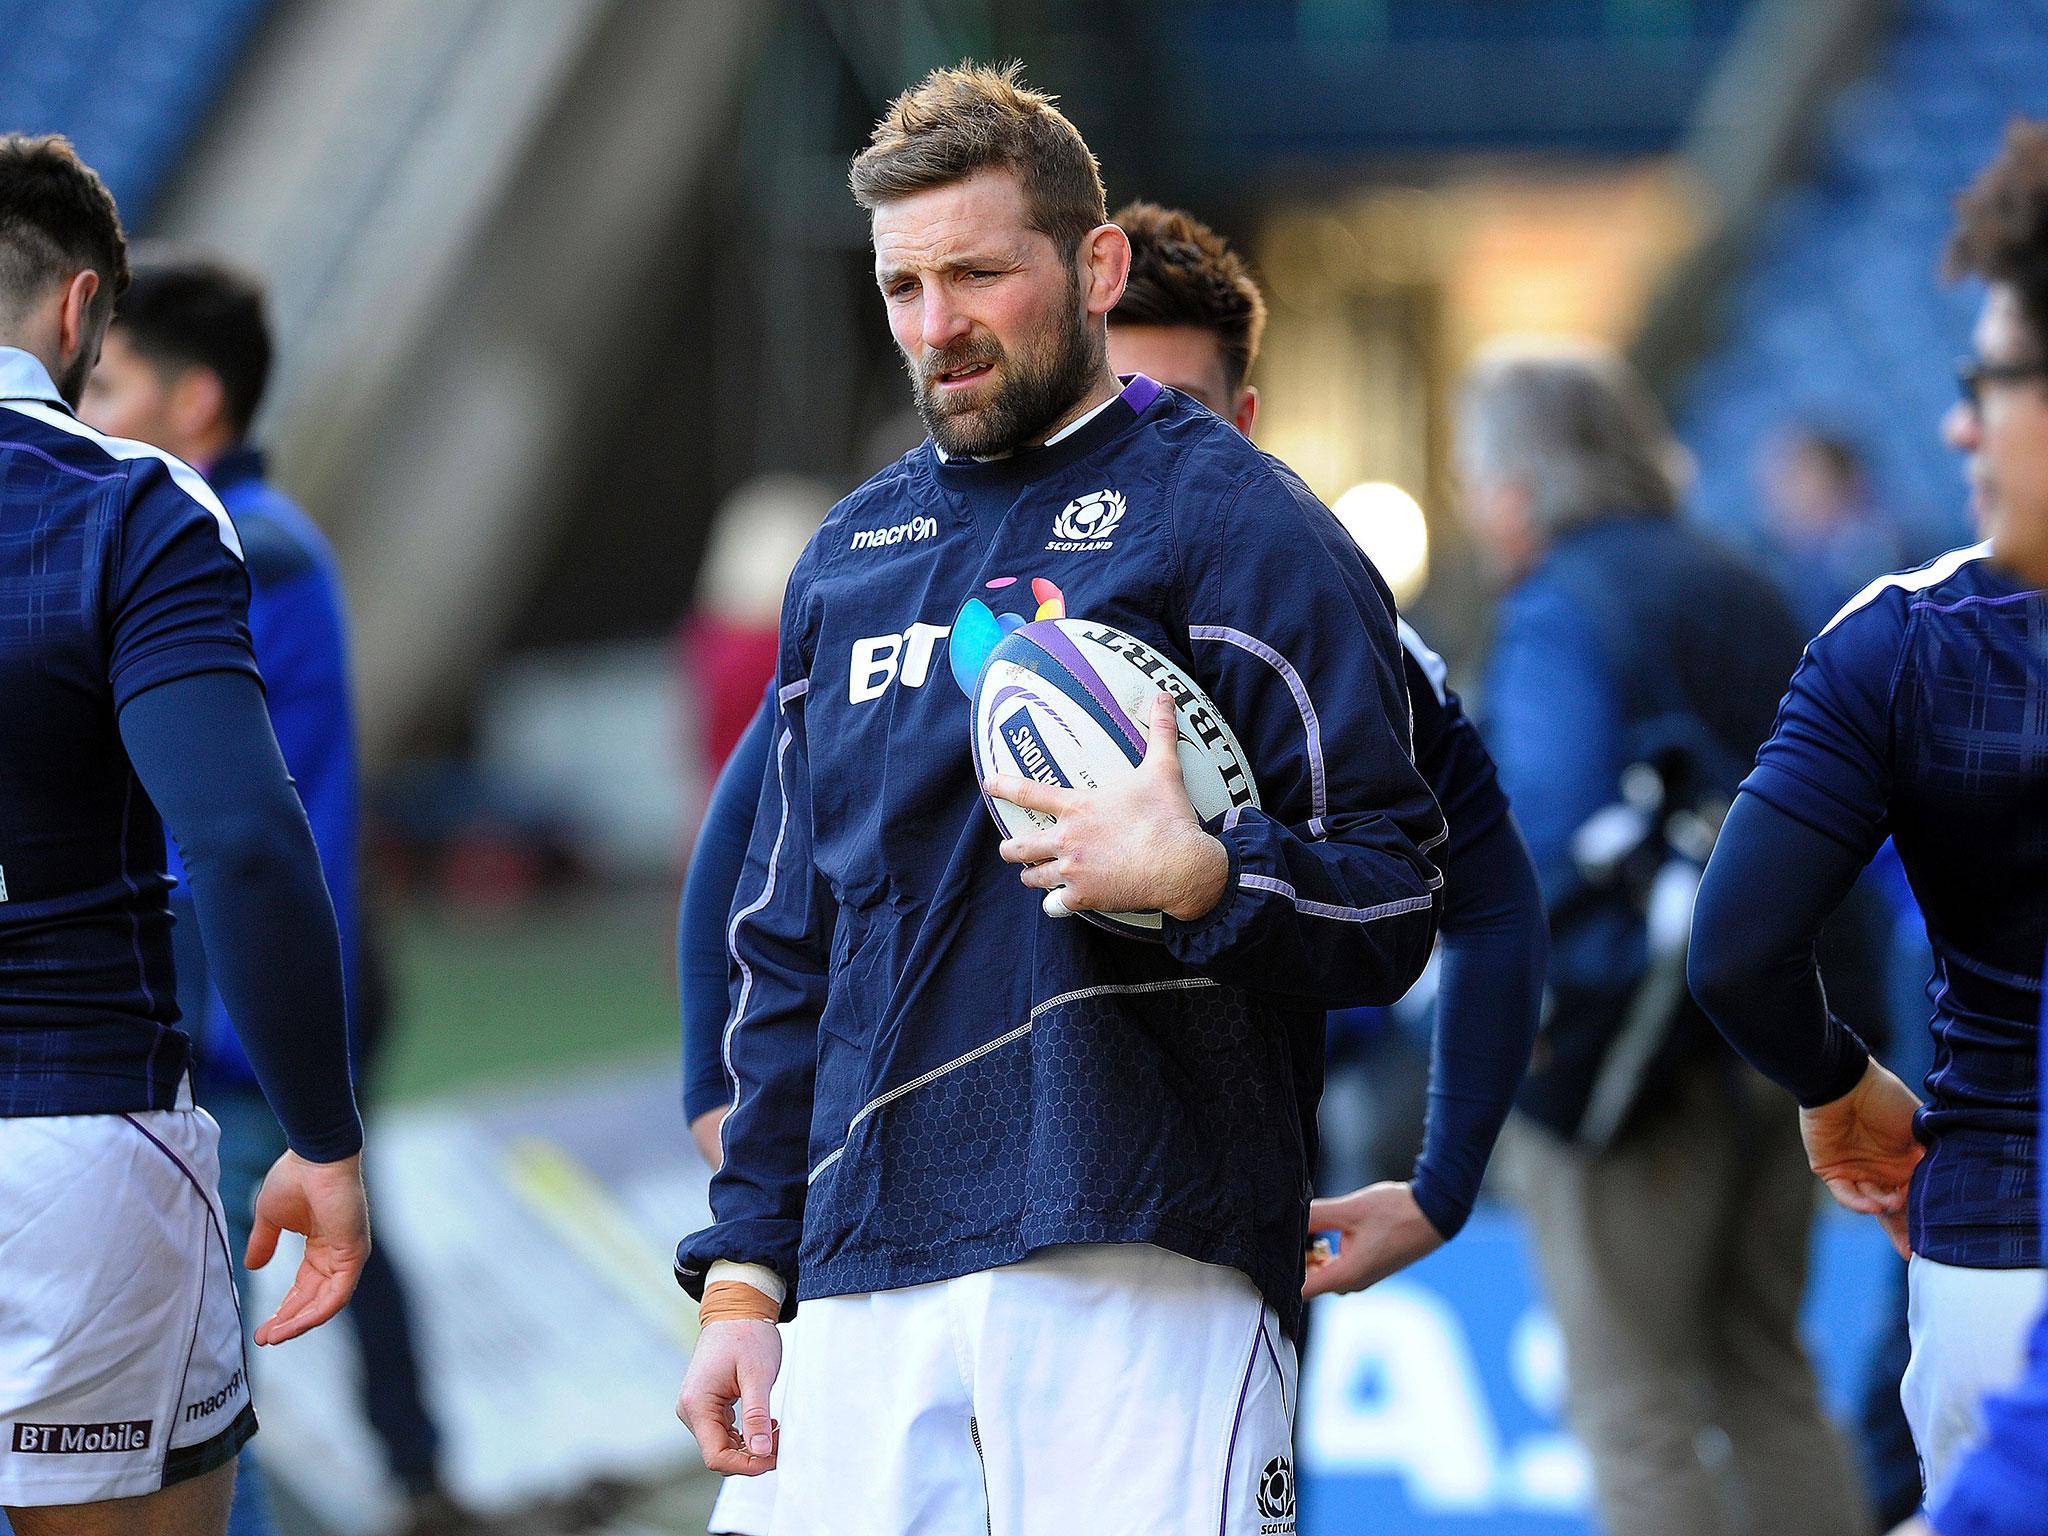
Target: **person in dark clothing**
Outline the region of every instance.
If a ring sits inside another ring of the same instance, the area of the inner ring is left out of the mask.
[[[1815,1203],[1790,1109],[1724,1051],[1684,995],[1684,948],[1691,896],[1721,811],[1769,722],[1800,645],[1795,623],[1769,579],[1679,521],[1670,434],[1648,390],[1611,352],[1563,344],[1499,350],[1480,360],[1465,387],[1459,425],[1460,465],[1475,533],[1508,581],[1484,689],[1488,742],[1529,844],[1551,919],[1550,1003],[1507,1152],[1510,1178],[1532,1220],[1541,1272],[1567,1342],[1569,1420],[1591,1454],[1602,1515],[1612,1536],[1785,1532],[1865,1536],[1869,1520],[1845,1450],[1824,1416],[1796,1327]],[[1703,1432],[1719,1428],[1732,1452],[1718,1468],[1700,1456]]]
[[[217,1190],[219,1127],[193,1100],[174,974],[164,834],[175,836],[191,879],[197,925],[285,1144],[261,1182],[244,1260],[267,1263],[283,1227],[307,1233],[305,1256],[278,1312],[254,1330],[257,1344],[281,1343],[330,1318],[347,1302],[371,1245],[360,1167],[362,1130],[349,1082],[340,944],[315,845],[271,731],[250,639],[245,549],[225,508],[192,467],[145,444],[102,436],[73,415],[130,269],[118,214],[105,185],[62,138],[0,137],[0,1255],[0,1421],[0,1501],[17,1529],[37,1534],[222,1531],[232,1495],[234,1455],[257,1429]]]
[[[264,677],[266,710],[312,831],[341,939],[354,1079],[362,1081],[382,1022],[383,989],[365,986],[368,956],[359,920],[357,757],[343,596],[335,554],[309,516],[269,482],[249,433],[268,381],[273,351],[260,281],[199,252],[144,245],[85,393],[80,415],[99,430],[173,453],[198,469],[233,519],[247,555],[250,640]],[[250,1060],[197,939],[191,886],[183,882],[171,895],[179,1004],[195,1033],[194,1094],[220,1125],[221,1190],[230,1240],[246,1240],[255,1188],[283,1145],[283,1131],[258,1088]],[[409,1501],[409,1531],[424,1534],[460,1520],[437,1475],[439,1433],[423,1400],[404,1289],[386,1247],[379,1245],[364,1266],[349,1317],[362,1352],[366,1414]],[[274,1529],[256,1461],[245,1451],[230,1521],[230,1536],[268,1536]],[[185,874],[175,845],[168,854],[171,875]]]
[[[1978,518],[1991,540],[1868,585],[1807,648],[1772,735],[1736,801],[1703,888],[1694,936],[1693,989],[1742,1055],[1797,1097],[1810,1164],[1842,1205],[1878,1217],[1909,1264],[1911,1355],[1901,1393],[1920,1457],[1929,1508],[1941,1506],[1959,1465],[1985,1432],[1982,1401],[2024,1373],[2029,1329],[2044,1296],[2037,1137],[2042,956],[2048,933],[2048,603],[2037,546],[2048,500],[2048,125],[2017,123],[2002,154],[1964,198],[1950,268],[1987,279],[1986,295],[1945,434],[1966,460]],[[1887,834],[1919,899],[1936,962],[1930,988],[1935,1055],[1926,1104],[1876,1060],[1814,973],[1810,937]]]

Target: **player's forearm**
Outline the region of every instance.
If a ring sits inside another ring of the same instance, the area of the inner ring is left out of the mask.
[[[1854,852],[1751,794],[1742,793],[1730,810],[1697,895],[1689,955],[1689,978],[1695,998],[1738,1053],[1810,1108],[1834,1100],[1855,1086],[1869,1059],[1868,1049],[1828,1008],[1813,949],[1822,927],[1849,890],[1862,866]]]
[[[1423,1149],[1412,1182],[1415,1200],[1444,1237],[1454,1236],[1471,1212],[1492,1150],[1528,1064],[1540,1014],[1547,950],[1547,924],[1533,869],[1513,819],[1503,816],[1492,829],[1462,847],[1446,871],[1447,890],[1442,929],[1442,967],[1430,1070],[1428,1115]]]
[[[120,728],[132,762],[183,854],[210,970],[253,1067],[293,1149],[309,1161],[330,1162],[358,1152],[363,1138],[349,1076],[340,943],[313,836],[274,743],[259,687],[246,674],[208,673],[162,685],[134,697],[120,715]]]
[[[692,852],[678,913],[678,962],[685,1114],[692,1121],[730,1101],[730,1088],[721,1055],[720,1042],[731,1005],[726,929],[735,891],[740,884],[773,729],[773,711],[764,703],[717,780]]]
[[[1428,958],[1440,909],[1440,876],[1392,818],[1331,816],[1323,840],[1307,838],[1258,811],[1245,811],[1215,829],[1230,858],[1221,898],[1207,914],[1189,923],[1167,919],[1166,942],[1178,959],[1225,982],[1322,1009],[1393,1002],[1412,985]]]

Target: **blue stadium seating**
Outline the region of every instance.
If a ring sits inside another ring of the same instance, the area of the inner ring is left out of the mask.
[[[1907,0],[1874,72],[1832,104],[1811,174],[1773,207],[1723,318],[1724,344],[1698,366],[1681,395],[1677,426],[1699,464],[1694,503],[1701,516],[1741,540],[1753,536],[1759,518],[1754,470],[1763,444],[1790,422],[1812,422],[1848,436],[1870,461],[1875,497],[1904,527],[1910,547],[1929,553],[1969,537],[1957,458],[1939,443],[1938,420],[1955,398],[1952,361],[1967,352],[1978,292],[1974,285],[1946,286],[1938,274],[1955,196],[1993,155],[2011,116],[2048,116],[2048,0]]]
[[[0,131],[65,132],[110,185],[131,229],[140,225],[175,168],[176,160],[220,90],[271,0],[0,0]]]

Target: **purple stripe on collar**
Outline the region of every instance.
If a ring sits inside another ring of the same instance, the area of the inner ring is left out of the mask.
[[[1158,398],[1162,392],[1162,386],[1141,372],[1130,376],[1123,389],[1120,398],[1135,414],[1142,415]]]

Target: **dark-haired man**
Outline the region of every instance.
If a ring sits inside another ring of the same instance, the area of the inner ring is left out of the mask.
[[[1432,943],[1441,879],[1426,857],[1446,828],[1407,752],[1408,712],[1391,600],[1334,520],[1292,477],[1205,410],[1141,377],[1121,385],[1107,367],[1104,318],[1123,289],[1129,245],[1107,218],[1095,162],[1069,122],[1009,69],[938,70],[892,105],[851,173],[856,197],[871,213],[878,285],[931,439],[834,508],[798,565],[784,607],[776,740],[731,931],[739,981],[723,1052],[735,1085],[709,1227],[679,1245],[678,1275],[703,1302],[704,1327],[678,1407],[714,1470],[752,1473],[778,1464],[766,1399],[780,1362],[774,1319],[799,1294],[774,1531],[1289,1531],[1294,1509],[1289,1433],[1323,1009],[1400,995]],[[966,599],[1007,609],[1057,588],[1069,614],[1117,625],[1178,659],[1216,701],[1246,746],[1263,802],[1203,826],[1186,801],[1166,697],[1127,735],[1144,758],[1127,778],[1085,796],[1000,776],[977,785],[959,698],[935,652]],[[1046,915],[1051,892],[1063,908],[1161,911],[1158,945]],[[1058,817],[1053,834],[996,841],[980,801],[981,791]],[[1081,498],[1112,509],[1080,540],[1058,530]]]
[[[1424,1147],[1412,1180],[1382,1183],[1315,1204],[1310,1217],[1314,1230],[1342,1230],[1336,1257],[1311,1266],[1304,1291],[1309,1295],[1362,1288],[1427,1255],[1463,1227],[1531,1050],[1541,1004],[1548,927],[1535,875],[1484,745],[1448,686],[1443,662],[1405,621],[1398,625],[1414,722],[1414,755],[1448,820],[1452,835],[1437,856],[1447,879],[1442,923],[1443,967]],[[1258,355],[1265,312],[1263,297],[1242,260],[1221,236],[1187,212],[1135,201],[1111,216],[1132,243],[1131,275],[1110,320],[1109,359],[1119,375],[1142,373],[1189,395],[1250,437],[1259,402],[1249,376]]]
[[[199,469],[231,515],[242,543],[250,588],[248,624],[274,732],[312,829],[339,929],[351,1008],[352,1055],[359,1067],[366,1059],[358,899],[358,778],[344,608],[338,564],[323,534],[303,511],[270,483],[249,434],[269,380],[273,350],[262,285],[256,278],[199,252],[142,246],[80,406],[81,419],[111,436],[149,442]],[[195,1038],[195,1088],[200,1103],[219,1121],[223,1200],[232,1245],[246,1241],[253,1196],[284,1141],[198,943],[189,888],[181,886],[171,897],[180,925],[177,959],[179,1002]],[[419,1522],[451,1510],[437,1472],[439,1432],[424,1404],[403,1289],[381,1244],[367,1259],[349,1319],[362,1352],[366,1412]],[[230,1529],[239,1536],[270,1530],[262,1481],[245,1461]],[[183,877],[175,845],[169,851],[170,874]]]
[[[96,1532],[219,1533],[227,1517],[234,1454],[255,1428],[216,1182],[216,1126],[190,1099],[188,1038],[177,1026],[164,853],[166,824],[182,848],[213,970],[290,1142],[262,1186],[247,1259],[267,1262],[281,1226],[308,1233],[305,1257],[278,1313],[255,1330],[259,1344],[290,1338],[329,1318],[346,1302],[369,1245],[357,1117],[348,1077],[339,944],[313,841],[270,730],[246,628],[247,583],[239,540],[225,510],[195,470],[150,446],[100,435],[72,415],[129,269],[117,212],[103,184],[62,139],[0,138],[0,1226],[0,1497],[18,1536]]]
[[[1941,1501],[1959,1459],[1981,1434],[1981,1399],[2020,1374],[2026,1329],[2043,1296],[2037,1128],[2041,969],[2048,928],[2048,595],[2039,586],[2041,530],[2048,521],[2048,125],[2022,122],[1962,202],[1948,267],[1988,282],[1948,439],[1963,454],[1984,543],[1872,583],[1808,646],[1771,738],[1733,806],[1700,893],[1691,948],[1693,988],[1737,1050],[1798,1097],[1809,1163],[1842,1205],[1878,1216],[1909,1263],[1911,1359],[1901,1391],[1931,1504]],[[1888,833],[1924,913],[1934,951],[1934,1061],[1924,1106],[1831,1014],[1813,965],[1813,936]]]

